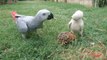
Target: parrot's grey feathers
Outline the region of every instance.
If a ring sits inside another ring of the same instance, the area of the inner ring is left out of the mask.
[[[22,16],[20,16],[15,16],[15,18],[18,18]]]
[[[21,18],[27,17],[24,15],[16,14],[15,17],[16,19]]]
[[[23,22],[23,20],[19,18],[17,21],[16,21],[19,32],[24,33],[26,33],[28,30],[27,24],[26,24],[24,20]]]

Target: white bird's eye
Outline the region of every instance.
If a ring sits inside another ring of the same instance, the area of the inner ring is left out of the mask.
[[[43,16],[47,15],[45,14],[47,13],[43,13]]]

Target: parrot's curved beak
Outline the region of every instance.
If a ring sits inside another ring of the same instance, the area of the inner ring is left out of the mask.
[[[55,18],[54,17],[54,16],[51,12],[47,19],[48,20]]]

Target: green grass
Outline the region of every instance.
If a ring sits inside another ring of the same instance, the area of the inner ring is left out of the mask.
[[[19,2],[15,4],[9,5],[0,5],[0,60],[101,60],[105,57],[107,57],[106,49],[107,43],[107,7],[103,8],[88,8],[81,5],[73,4],[60,3],[50,2],[35,1],[33,2]],[[40,37],[39,38],[35,35],[37,34],[35,32],[30,39],[23,39],[18,31],[14,21],[13,21],[11,16],[10,13],[12,11],[16,11],[21,14],[28,15],[35,15],[38,10],[42,9],[44,8],[48,9],[53,12],[56,19],[52,19],[54,20],[44,22],[44,26],[43,29],[39,29],[37,33],[38,33]],[[83,10],[84,12],[84,20],[85,24],[84,33],[84,37],[77,38],[76,41],[73,42],[65,46],[62,46],[58,43],[57,38],[58,34],[61,32],[69,31],[67,25],[71,18],[71,16],[77,9]],[[87,53],[87,51],[95,51],[102,52],[104,55],[105,56],[100,58],[96,58],[90,57],[90,55],[84,53]],[[90,42],[94,42],[95,44],[94,46],[90,45]],[[83,56],[83,58],[80,57]]]

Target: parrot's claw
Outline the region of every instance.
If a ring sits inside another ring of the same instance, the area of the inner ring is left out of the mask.
[[[26,39],[26,35],[24,34],[22,34],[22,38]]]

